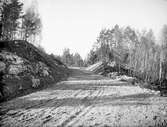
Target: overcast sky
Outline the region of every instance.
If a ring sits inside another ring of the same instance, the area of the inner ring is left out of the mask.
[[[37,0],[38,2],[39,11],[42,17],[43,27],[43,36],[42,45],[48,53],[61,54],[64,48],[70,48],[74,52],[79,52],[83,58],[85,57],[91,48],[97,37],[101,29],[106,27],[110,28],[117,24],[121,26],[126,26],[128,25],[134,28],[139,30],[152,28],[156,35],[157,35],[164,24],[167,24],[167,0]],[[30,0],[26,0],[26,6],[29,6]]]

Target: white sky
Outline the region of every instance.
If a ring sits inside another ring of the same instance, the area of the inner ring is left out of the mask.
[[[101,29],[106,27],[110,28],[117,24],[121,26],[125,26],[129,25],[139,30],[152,28],[156,35],[157,35],[164,24],[167,24],[167,0],[38,0],[39,11],[42,17],[43,27],[43,39],[41,44],[45,49],[48,53],[61,54],[64,48],[70,48],[72,52],[79,52],[83,58],[84,58],[92,47],[93,43],[95,42],[98,35]],[[30,0],[25,0],[26,4],[30,3]]]

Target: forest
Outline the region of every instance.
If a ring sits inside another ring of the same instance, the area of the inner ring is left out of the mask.
[[[119,25],[115,25],[114,27],[102,29],[87,57],[84,61],[77,52],[74,56],[72,53],[71,54],[69,49],[65,49],[62,56],[56,56],[68,65],[75,66],[88,66],[93,64],[99,61],[111,61],[115,60],[119,63],[117,64],[122,64],[126,65],[130,69],[134,71],[129,71],[129,75],[131,75],[139,78],[146,82],[155,83],[155,82],[159,84],[166,79],[167,67],[167,60],[166,62],[167,54],[167,25],[164,25],[161,31],[160,37],[158,38],[155,37],[153,30],[144,30],[141,32],[128,26],[126,27],[120,27]],[[118,53],[118,57],[113,54],[114,52]]]
[[[38,44],[40,41],[41,37],[42,25],[41,18],[39,14],[38,10],[35,4],[31,6],[23,12],[23,3],[18,0],[2,0],[0,3],[0,40],[25,40],[31,43]]]
[[[133,70],[133,74],[131,75],[140,75],[142,76],[140,77],[146,81],[154,81],[158,80],[165,79],[166,75],[166,64],[167,66],[166,60],[167,52],[166,54],[167,40],[167,25],[163,26],[161,34],[161,38],[156,39],[154,34],[152,30],[144,31],[140,32],[128,26],[126,27],[120,27],[116,25],[111,29],[102,29],[93,47],[88,56],[88,63],[91,64],[102,59],[109,60],[110,60],[114,59],[113,52],[116,51],[119,55],[119,62],[127,65],[127,66]]]

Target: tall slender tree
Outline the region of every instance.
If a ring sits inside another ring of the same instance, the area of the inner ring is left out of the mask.
[[[167,74],[167,25],[164,25],[162,29],[161,36],[161,45],[162,43],[161,50],[160,64],[160,68],[159,77],[160,79],[165,78],[166,78]]]
[[[33,43],[36,41],[37,41],[36,38],[36,36],[40,37],[42,29],[42,25],[41,18],[36,7],[37,6],[33,6],[29,8],[28,8],[23,16],[22,21],[22,28],[24,33],[23,38],[25,40],[27,40]]]

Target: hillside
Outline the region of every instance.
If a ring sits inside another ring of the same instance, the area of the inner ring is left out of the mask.
[[[1,87],[0,96],[1,100],[4,99],[9,99],[18,96],[22,95],[47,87],[51,84],[58,81],[66,79],[68,75],[68,69],[63,63],[58,60],[51,58],[51,56],[41,51],[37,48],[31,44],[25,41],[20,40],[17,40],[13,41],[1,41],[0,44],[1,49],[0,52],[0,64],[1,70],[3,73],[3,78],[1,82]]]

